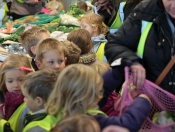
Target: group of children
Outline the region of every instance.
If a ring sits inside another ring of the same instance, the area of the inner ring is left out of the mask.
[[[99,132],[103,130],[106,132],[105,128],[111,125],[125,127],[120,130],[126,132],[134,132],[139,131],[147,116],[151,108],[151,103],[149,99],[146,95],[139,95],[128,108],[123,115],[119,117],[115,115],[108,117],[103,109],[108,103],[108,98],[119,85],[122,80],[122,76],[118,70],[123,70],[123,66],[110,67],[104,55],[104,46],[106,41],[105,36],[107,32],[107,27],[103,24],[102,19],[99,15],[90,13],[79,19],[80,24],[82,29],[79,29],[71,32],[68,36],[67,41],[59,41],[50,37],[50,33],[45,29],[35,26],[20,35],[20,41],[32,60],[25,55],[13,54],[8,57],[2,64],[0,67],[0,112],[3,119],[0,120],[0,130],[5,131],[11,128],[13,132],[35,132],[39,131],[46,132],[72,132],[74,131],[79,132],[83,131],[88,132]],[[114,103],[110,106],[113,107]]]

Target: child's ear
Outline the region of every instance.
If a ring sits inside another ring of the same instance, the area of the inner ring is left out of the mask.
[[[67,61],[67,57],[65,57],[65,64]]]
[[[35,100],[39,107],[45,106],[44,105],[44,101],[41,97],[37,96],[35,99]]]
[[[42,69],[42,65],[40,61],[36,60],[35,63],[38,69],[41,70]]]
[[[33,54],[36,54],[35,50],[35,46],[32,46],[30,49]]]

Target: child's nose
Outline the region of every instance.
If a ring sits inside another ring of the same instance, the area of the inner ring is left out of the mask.
[[[60,66],[59,62],[58,64],[57,62],[55,65],[55,68],[59,68]]]

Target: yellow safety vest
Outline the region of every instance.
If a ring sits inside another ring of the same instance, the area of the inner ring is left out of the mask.
[[[113,30],[118,29],[119,29],[122,24],[124,20],[124,14],[123,10],[126,3],[127,2],[121,2],[119,5],[119,9],[117,13],[116,17],[112,24],[110,28],[110,30],[115,29]]]
[[[14,132],[19,132],[18,128],[21,116],[21,113],[22,115],[23,111],[26,107],[26,103],[24,101],[16,110],[11,116],[8,120],[8,121],[10,124],[11,128],[13,131]]]
[[[86,114],[101,114],[107,117],[107,116],[103,111],[94,109],[91,109],[87,110]],[[65,109],[61,110],[61,113],[60,111],[56,117],[56,122],[59,122],[62,118],[64,110]]]
[[[142,22],[141,35],[137,49],[137,52],[136,52],[139,57],[142,58],[143,58],[143,55],[145,43],[149,32],[151,27],[153,23],[151,22],[143,21],[142,19]]]
[[[24,0],[16,0],[20,3],[24,3]]]
[[[101,61],[103,61],[104,55],[104,49],[106,42],[102,42],[99,46],[96,52],[96,54],[97,58]]]
[[[53,126],[57,123],[57,121],[55,117],[51,115],[47,115],[44,119],[37,121],[32,121],[31,123],[27,124],[23,130],[23,132],[26,132],[31,129],[35,127],[39,127],[38,126],[44,130],[48,132],[50,131]]]
[[[5,121],[7,120],[1,119],[0,122],[0,132],[4,132],[4,125],[9,122]]]

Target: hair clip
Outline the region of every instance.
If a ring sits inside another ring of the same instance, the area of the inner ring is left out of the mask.
[[[27,71],[33,71],[33,69],[31,68],[26,67],[22,66],[18,68],[14,68],[6,70],[2,72],[1,71],[1,75],[5,73],[6,72],[14,70],[18,70]]]
[[[25,71],[33,71],[33,69],[31,68],[29,68],[22,66],[21,65],[20,70]]]

